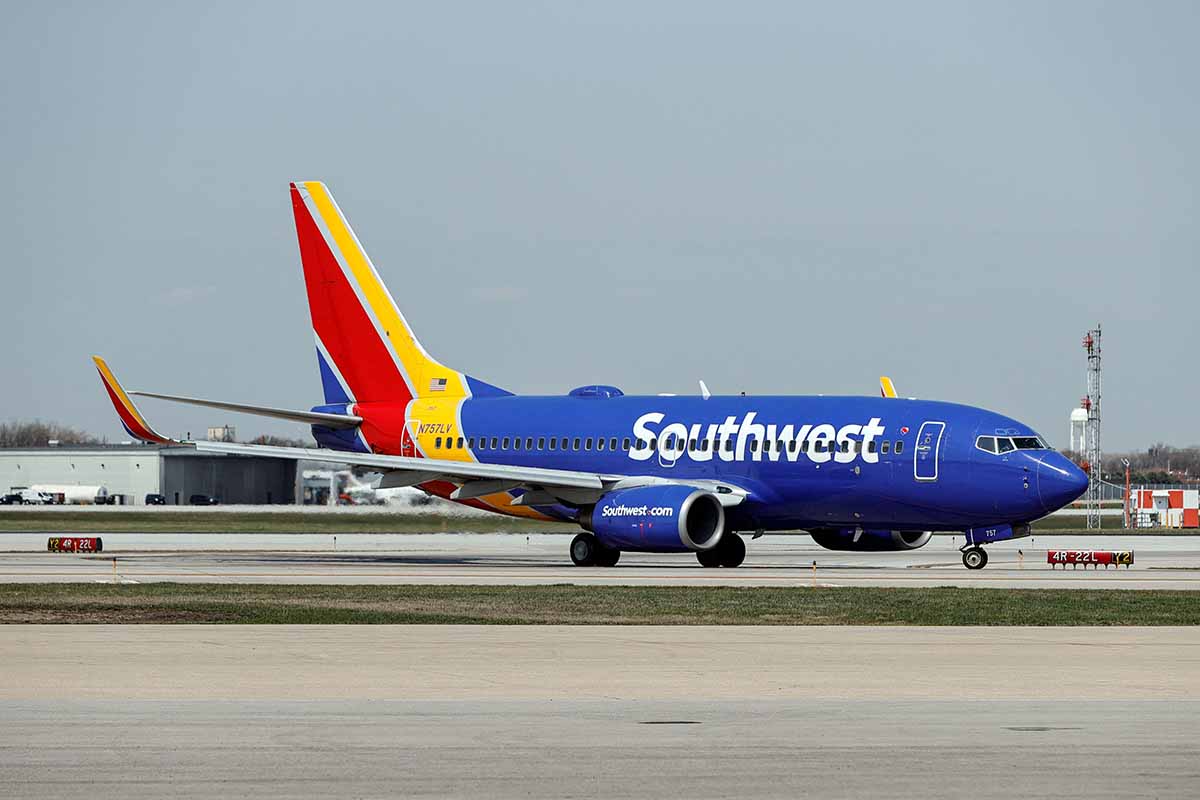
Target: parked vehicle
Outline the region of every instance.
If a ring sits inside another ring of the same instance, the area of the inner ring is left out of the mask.
[[[54,496],[48,493],[34,490],[29,488],[21,488],[16,490],[19,499],[19,503],[25,505],[44,505],[53,504],[55,500]]]
[[[192,494],[189,499],[189,505],[218,505],[219,503],[218,499],[212,496],[204,494]]]
[[[156,493],[150,493],[145,495],[144,501],[146,505],[166,505],[167,500],[164,495]]]

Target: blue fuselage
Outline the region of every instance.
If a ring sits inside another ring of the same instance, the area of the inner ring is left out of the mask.
[[[464,449],[479,462],[590,472],[608,476],[652,476],[666,479],[723,482],[748,493],[744,502],[728,510],[732,528],[773,530],[857,527],[922,530],[954,530],[1031,521],[1074,501],[1087,487],[1087,476],[1063,455],[1040,446],[995,453],[978,447],[979,436],[1037,437],[1027,425],[993,412],[954,403],[886,398],[818,396],[710,397],[643,396],[551,397],[506,396],[467,399],[460,405],[457,428],[425,456],[444,459],[446,449]],[[578,509],[558,505],[538,507],[553,517],[574,519]]]

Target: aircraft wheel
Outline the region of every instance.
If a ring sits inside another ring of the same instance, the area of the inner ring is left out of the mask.
[[[746,553],[746,546],[740,536],[730,533],[719,543],[718,549],[721,567],[736,568],[743,563]]]
[[[602,567],[614,567],[618,562],[621,554],[620,550],[611,548],[601,547],[597,549],[595,556],[595,565]]]
[[[988,557],[986,551],[978,547],[973,547],[963,551],[962,559],[963,563],[967,569],[974,570],[982,569],[988,562]]]
[[[721,552],[717,549],[711,549],[713,550],[699,551],[696,554],[699,563],[706,568],[716,568],[721,566]]]
[[[593,535],[589,533],[580,533],[573,540],[570,546],[570,555],[573,562],[576,566],[592,566],[596,564],[596,558],[598,550],[598,543]]]

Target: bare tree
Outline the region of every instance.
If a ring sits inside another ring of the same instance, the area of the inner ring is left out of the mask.
[[[100,440],[89,433],[58,423],[35,420],[33,421],[15,421],[0,423],[0,448],[8,448],[46,446],[50,441],[55,440],[64,445],[97,444]]]

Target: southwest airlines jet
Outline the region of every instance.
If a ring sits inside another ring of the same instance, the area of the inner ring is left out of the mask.
[[[1087,476],[1025,424],[987,410],[951,403],[898,398],[889,379],[881,379],[882,397],[830,396],[713,397],[703,386],[701,396],[628,396],[612,385],[585,385],[560,396],[521,396],[442,365],[421,346],[330,193],[321,182],[292,183],[291,196],[325,402],[305,412],[143,392],[125,392],[102,358],[94,359],[107,392],[128,434],[147,442],[183,444],[206,452],[283,457],[350,464],[382,473],[380,488],[415,486],[431,494],[484,510],[532,519],[576,522],[583,530],[570,544],[570,557],[577,566],[615,566],[622,552],[692,552],[704,567],[738,567],[747,550],[739,532],[804,530],[825,549],[856,551],[902,551],[923,547],[935,532],[963,532],[962,561],[975,570],[987,564],[985,544],[1029,535],[1031,522],[1075,500],[1087,489]],[[172,440],[157,433],[133,404],[133,394],[310,424],[318,449]]]

